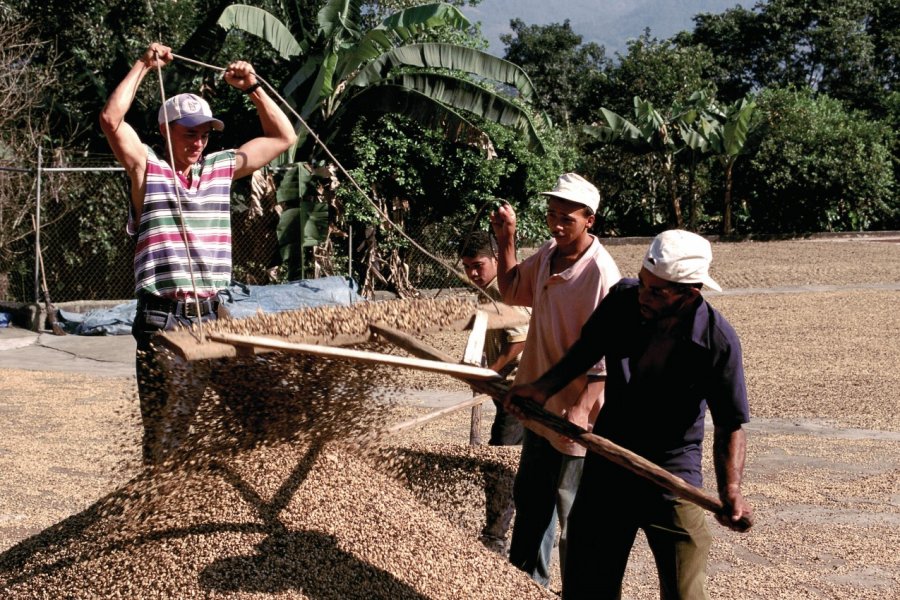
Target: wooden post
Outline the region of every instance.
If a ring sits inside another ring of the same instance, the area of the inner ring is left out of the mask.
[[[484,346],[487,332],[488,316],[486,312],[479,310],[475,316],[464,354],[463,363],[475,365],[484,366]],[[471,407],[469,442],[471,446],[481,445],[481,432],[482,406],[480,403]]]
[[[485,340],[487,331],[488,314],[480,310],[476,312],[471,331],[467,341],[467,344],[462,362],[468,364],[479,366],[483,366],[483,356]]]
[[[470,438],[469,440],[470,446],[477,446],[481,445],[481,428],[482,406],[483,405],[479,404],[472,407],[471,411],[470,430]]]

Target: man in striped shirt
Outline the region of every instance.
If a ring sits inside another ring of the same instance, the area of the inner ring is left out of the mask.
[[[186,398],[168,397],[165,372],[170,366],[160,364],[150,345],[154,333],[216,317],[216,294],[231,283],[230,189],[232,181],[252,174],[289,148],[297,138],[288,117],[258,83],[251,64],[243,61],[234,62],[225,70],[224,79],[231,86],[248,95],[257,110],[264,135],[248,141],[235,150],[227,150],[203,156],[211,131],[224,129],[222,121],[214,118],[207,102],[195,94],[180,94],[168,99],[159,110],[158,121],[166,150],[158,156],[124,119],[144,78],[154,69],[161,69],[175,59],[170,48],[155,42],[140,57],[109,98],[101,114],[101,126],[116,157],[129,175],[132,190],[127,231],[137,238],[134,260],[135,292],[139,303],[132,332],[137,342],[136,368],[144,429],[143,456],[146,464],[161,462],[179,443],[187,424],[171,421],[170,416],[189,417],[194,408],[185,404]]]

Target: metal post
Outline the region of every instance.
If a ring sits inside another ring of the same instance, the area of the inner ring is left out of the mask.
[[[36,187],[35,226],[35,260],[34,293],[35,302],[40,303],[40,263],[41,243],[40,239],[41,219],[41,198],[42,188],[41,184],[42,176],[42,148],[40,144],[37,150]]]
[[[353,244],[352,225],[348,224],[348,278],[352,280],[353,276],[352,266],[353,256]]]

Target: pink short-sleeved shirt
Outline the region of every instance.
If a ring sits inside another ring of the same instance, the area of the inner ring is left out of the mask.
[[[583,326],[598,304],[621,277],[619,270],[614,260],[595,236],[591,245],[573,266],[560,273],[550,273],[552,258],[557,246],[555,240],[545,243],[536,253],[517,265],[515,280],[502,298],[507,304],[532,307],[527,340],[514,383],[528,383],[535,380],[561,359],[579,337]],[[586,390],[587,374],[576,379],[561,391],[549,399],[545,407],[554,414],[562,415],[564,409],[575,404]],[[572,456],[584,456],[584,448],[537,424],[529,423],[529,427],[549,440],[558,451]],[[601,362],[590,372],[599,374],[606,373]],[[586,427],[590,424],[586,420],[575,424]]]

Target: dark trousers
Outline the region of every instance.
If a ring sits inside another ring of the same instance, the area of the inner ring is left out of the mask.
[[[568,600],[617,600],[621,598],[621,589],[627,563],[638,529],[643,530],[656,562],[660,585],[660,597],[664,600],[696,600],[709,598],[706,587],[707,562],[711,539],[703,509],[686,501],[667,497],[657,486],[595,455],[586,458],[582,480],[570,515],[569,552],[563,575],[563,599]]]
[[[561,567],[567,559],[568,516],[580,480],[584,458],[561,454],[544,438],[526,429],[524,436],[521,458],[514,486],[514,496],[516,513],[510,547],[510,563],[529,574],[534,580],[546,586],[550,578],[550,558],[556,535],[556,520],[560,522],[560,537],[559,550]]]
[[[179,309],[177,304],[167,307],[155,301],[149,307],[145,298],[139,296],[136,313],[132,328],[132,334],[136,341],[136,375],[143,429],[142,454],[144,463],[149,465],[161,462],[173,443],[171,432],[173,411],[177,411],[177,398],[173,398],[171,363],[163,358],[153,343],[153,336],[162,331],[170,331],[183,326],[189,326],[198,322],[198,317],[187,317]],[[214,310],[199,318],[204,322],[217,319]]]
[[[485,489],[486,521],[481,533],[481,541],[489,548],[501,554],[506,554],[506,538],[512,521],[515,508],[513,498],[513,476],[502,469],[489,474],[486,478]],[[505,411],[498,401],[494,400],[496,411],[488,444],[492,446],[510,446],[522,444],[524,428],[519,420]]]
[[[495,417],[492,424],[490,438],[488,443],[492,446],[505,446],[518,445],[522,444],[524,432],[524,428],[520,420],[504,410],[502,405],[498,400],[492,399],[496,409]]]

